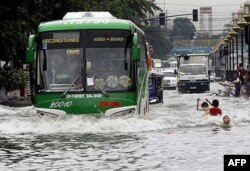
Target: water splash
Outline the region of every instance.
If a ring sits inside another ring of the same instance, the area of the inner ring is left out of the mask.
[[[35,114],[35,110],[31,107],[17,108],[2,106],[0,106],[0,133],[5,134],[44,134],[67,133],[94,133],[131,132],[140,132],[160,130],[176,128],[203,127],[210,127],[214,125],[221,125],[222,121],[222,117],[226,114],[230,116],[232,126],[250,125],[250,114],[248,111],[249,102],[243,98],[225,97],[213,97],[209,96],[209,92],[200,94],[180,94],[176,91],[164,91],[164,103],[160,104],[150,105],[150,112],[148,116],[130,118],[126,119],[118,119],[101,118],[97,119],[93,117],[81,116],[68,116],[55,119],[41,119]],[[220,106],[223,112],[223,115],[217,117],[205,116],[203,112],[196,110],[196,100],[198,97],[202,99],[208,98],[210,100],[217,98],[220,102]],[[218,86],[213,85],[211,91],[215,90]]]

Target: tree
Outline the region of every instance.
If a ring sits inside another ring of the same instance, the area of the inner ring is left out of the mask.
[[[130,20],[136,23],[137,24],[142,20],[147,18],[147,14],[154,15],[154,11],[158,10],[162,10],[157,6],[153,2],[145,0],[95,0],[87,1],[73,0],[76,8],[73,10],[78,11],[108,11],[112,14],[118,18],[120,18]]]
[[[21,2],[13,0],[9,0],[1,3],[0,8],[0,18],[2,22],[0,24],[1,29],[0,30],[0,60],[7,61],[11,60],[16,65],[24,58],[25,52],[25,46],[27,38],[27,31],[29,30],[29,26],[28,19],[29,21],[29,16],[27,12],[28,6],[27,6],[30,1]]]
[[[171,36],[172,36],[173,39],[184,40],[192,40],[195,34],[196,30],[196,29],[192,22],[187,18],[180,17],[182,18],[176,18],[174,21],[174,23]]]
[[[157,58],[165,60],[167,55],[170,51],[172,48],[172,44],[169,38],[168,31],[167,29],[162,29],[158,26],[153,26],[155,27],[148,27],[143,30],[145,31],[147,40],[151,46],[152,45],[154,47],[154,51],[153,58]]]
[[[25,57],[25,51],[28,37],[30,33],[35,34],[38,26],[42,22],[61,19],[67,12],[74,11],[109,11],[118,18],[131,20],[136,23],[147,18],[147,14],[153,15],[155,10],[161,10],[155,4],[149,1],[145,0],[83,0],[35,0],[25,0],[21,1],[11,0],[7,0],[0,3],[0,51],[0,61],[11,61],[14,67],[7,74],[4,72],[0,72],[0,79],[3,83],[7,83],[10,85],[0,85],[6,88],[12,89],[22,85],[25,79],[19,80],[15,77],[26,78],[24,77],[20,77],[20,71],[14,68],[21,68]]]
[[[9,0],[1,2],[0,7],[0,20],[2,21],[0,24],[0,60],[6,61],[10,60],[14,62],[14,65],[18,65],[19,62],[24,59],[27,40],[29,34],[36,32],[37,27],[41,22],[60,19],[64,16],[66,12],[73,11],[109,11],[118,18],[127,19],[136,22],[146,18],[148,13],[152,15],[155,10],[161,10],[154,3],[146,0],[83,0],[44,0],[40,1],[28,0],[19,1],[13,0]]]

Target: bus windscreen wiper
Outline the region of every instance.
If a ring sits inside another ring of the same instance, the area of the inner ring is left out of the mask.
[[[72,87],[73,86],[74,86],[77,81],[78,81],[81,76],[83,72],[81,70],[80,72],[77,76],[72,84],[70,84],[70,86],[65,90],[61,96],[61,98],[65,97],[65,96]]]
[[[94,83],[103,94],[107,97],[109,97],[109,94],[96,82]],[[91,75],[88,73],[86,74],[89,76],[92,78],[93,78],[95,77],[91,77]]]
[[[99,84],[95,82],[95,84],[103,94],[107,97],[109,97],[109,94],[104,90],[103,89]]]
[[[72,87],[74,85],[76,85],[74,84],[78,81],[82,74],[82,71],[81,71],[74,81],[73,84],[72,84],[65,90],[61,96],[61,98],[65,97],[65,96]],[[103,89],[96,81],[95,84],[102,93],[107,97],[109,97],[109,94],[104,90]],[[90,77],[90,74],[86,74],[89,75]]]

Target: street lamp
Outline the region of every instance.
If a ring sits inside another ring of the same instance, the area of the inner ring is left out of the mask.
[[[234,37],[236,37],[237,40],[237,38],[237,34],[233,29],[233,25],[230,29],[229,33],[228,34],[232,37],[231,46],[232,46],[230,60],[230,71],[231,69],[234,70],[235,66],[233,65],[235,65],[234,61],[235,57],[235,50],[234,52],[235,46]],[[237,47],[236,49],[236,53],[239,53],[237,51]],[[237,41],[236,39],[236,43]],[[232,69],[231,67],[232,65]]]
[[[223,39],[225,38],[221,38],[220,40],[220,44],[218,45],[222,46],[226,44],[225,40]]]
[[[232,42],[232,65],[234,71],[235,68],[235,56],[236,58],[236,69],[238,65],[238,32],[242,29],[237,25],[237,21],[238,19],[237,14],[234,14],[232,20],[232,26],[230,30],[232,30],[228,33],[231,34],[229,35],[233,37]],[[234,38],[235,36],[235,40],[234,42]]]
[[[231,72],[232,66],[231,68],[232,64],[231,66],[232,62],[232,59],[234,54],[232,53],[234,53],[234,49],[233,44],[234,46],[233,37],[234,34],[231,30],[231,28],[229,28],[227,37],[229,40],[229,69]]]
[[[224,52],[228,52],[227,53],[223,53],[227,55],[224,55],[225,59],[225,78],[228,78],[228,71],[230,70],[231,66],[230,62],[231,58],[231,45],[232,35],[231,37],[229,33],[230,31],[231,24],[227,24],[226,27],[225,32],[224,30],[224,35],[225,39],[224,40],[227,44],[227,46],[225,46],[224,51]]]
[[[219,41],[213,46],[212,51],[212,53],[216,53],[216,52],[219,48],[220,45],[220,41]]]
[[[243,7],[241,7],[238,12],[238,18],[237,25],[241,28],[243,29],[247,24],[247,23],[244,18],[245,11]]]
[[[228,33],[231,38],[232,38],[238,34],[233,30],[233,29],[232,27]]]
[[[250,0],[249,0],[245,2],[244,5],[245,15],[243,16],[245,20],[249,23],[250,21]]]
[[[223,40],[226,44],[229,43],[229,40],[226,36]]]
[[[234,17],[233,15],[233,25],[232,30],[237,33],[235,36],[236,42],[236,66],[238,66],[239,62],[238,48],[238,33],[241,29],[237,24],[238,18],[236,14]]]
[[[238,23],[238,17],[236,14],[233,18],[233,27],[232,28],[234,32],[238,33],[241,29],[241,27],[239,27],[237,23]]]
[[[224,77],[225,78],[226,78],[227,64],[228,50],[227,46],[228,47],[229,40],[224,36],[222,36],[220,43],[220,65],[221,67],[221,64],[224,64],[224,68],[222,71],[220,66],[220,74],[221,76],[223,73]]]
[[[227,68],[230,72],[232,69],[232,60],[234,57],[234,42],[233,37],[234,37],[236,33],[232,30],[232,25],[233,27],[232,23],[228,24],[226,26],[226,36],[229,41],[228,45],[229,47],[229,53],[227,61],[228,59],[228,66]],[[228,73],[229,75],[231,74],[229,73]],[[227,79],[227,76],[226,77]]]
[[[230,30],[228,31],[226,36],[229,41],[233,39],[232,38],[231,34],[233,34]]]
[[[241,63],[244,64],[244,57],[243,59],[244,55],[244,49],[243,45],[244,41],[243,38],[244,40],[244,29],[247,24],[247,23],[244,18],[243,15],[244,17],[245,12],[243,7],[241,7],[238,12],[238,19],[237,24],[241,29]]]
[[[246,40],[247,38],[248,47],[248,65],[250,62],[250,39],[249,41],[250,37],[249,35],[250,33],[250,25],[249,27],[250,19],[250,0],[249,0],[245,2],[244,5],[245,15],[243,15],[244,19],[246,20],[248,24],[247,25],[247,37],[245,35]]]

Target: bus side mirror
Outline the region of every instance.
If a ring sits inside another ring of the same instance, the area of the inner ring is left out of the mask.
[[[174,71],[175,76],[176,75],[178,75],[178,73],[176,69]]]
[[[140,61],[140,49],[138,37],[137,33],[134,33],[132,43],[132,57],[133,61]]]
[[[29,38],[28,42],[28,46],[26,50],[26,57],[25,62],[28,63],[32,63],[34,62],[35,54],[35,35],[30,35]]]
[[[132,47],[132,57],[133,61],[140,61],[140,47]]]

